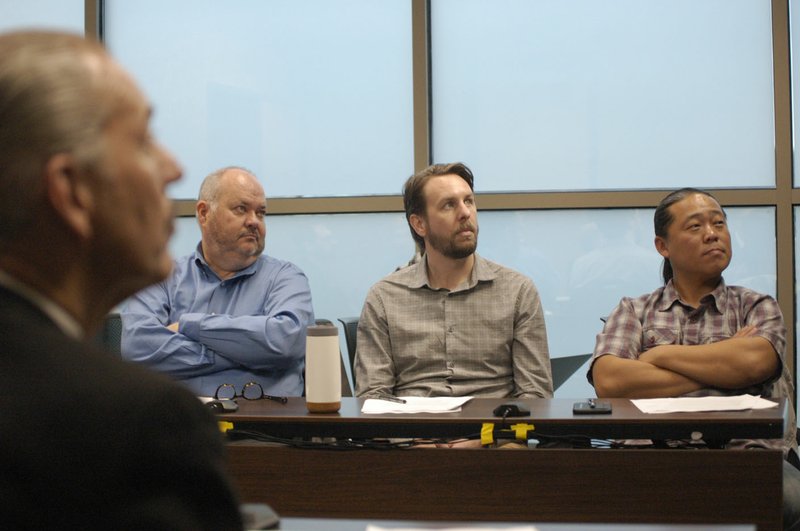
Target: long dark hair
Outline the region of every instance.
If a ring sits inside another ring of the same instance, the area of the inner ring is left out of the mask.
[[[655,235],[663,238],[667,238],[667,231],[674,218],[669,209],[672,205],[691,195],[698,194],[705,195],[718,202],[714,196],[705,191],[694,188],[687,187],[672,192],[662,199],[656,209],[654,216],[654,227]],[[674,275],[672,267],[668,258],[664,258],[662,273],[663,280],[665,285],[672,279]]]

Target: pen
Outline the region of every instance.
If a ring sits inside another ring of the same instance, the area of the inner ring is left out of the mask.
[[[381,395],[377,397],[378,399],[392,402],[405,404],[406,400],[394,396],[388,395]]]

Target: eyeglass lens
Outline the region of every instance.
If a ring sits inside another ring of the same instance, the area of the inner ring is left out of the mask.
[[[235,388],[232,384],[221,384],[217,389],[215,393],[215,399],[233,399],[237,396]]]
[[[255,382],[250,382],[245,384],[242,391],[242,395],[245,399],[250,400],[256,400],[260,399],[264,396],[263,389],[261,385]]]
[[[243,386],[241,395],[237,394],[235,387],[231,384],[221,384],[217,389],[215,395],[215,399],[233,399],[240,396],[248,400],[253,400],[266,399],[286,404],[288,401],[286,397],[281,397],[268,395],[263,392],[263,388],[258,382],[249,382]]]

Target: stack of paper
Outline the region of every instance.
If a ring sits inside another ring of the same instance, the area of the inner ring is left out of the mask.
[[[746,394],[737,396],[680,397],[676,398],[646,399],[632,400],[633,404],[644,413],[702,412],[707,411],[737,411],[749,409],[762,409],[777,407],[777,403],[752,395]]]
[[[434,528],[440,531],[537,531],[536,527],[529,525],[520,525],[522,526],[500,527],[454,527]],[[370,524],[366,527],[366,531],[430,531],[431,527],[398,528],[386,528]]]
[[[404,413],[448,413],[461,411],[461,406],[465,403],[472,399],[472,397],[397,397],[406,403],[401,403],[393,401],[377,399],[368,399],[364,402],[361,412],[367,414]]]

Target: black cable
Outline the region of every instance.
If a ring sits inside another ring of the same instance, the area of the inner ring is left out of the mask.
[[[424,444],[447,444],[455,440],[442,438],[393,440],[389,439],[363,439],[339,438],[319,441],[278,437],[256,431],[236,429],[230,429],[226,433],[229,440],[241,440],[246,439],[277,444],[302,449],[321,449],[341,451],[358,450],[391,450],[412,448]],[[643,446],[626,444],[623,440],[593,438],[587,435],[577,434],[556,435],[543,433],[530,429],[526,435],[526,441],[534,440],[538,441],[534,448],[623,449],[641,448],[643,449],[657,447],[656,445]],[[516,440],[516,431],[509,429],[498,428],[493,431],[494,440]],[[482,438],[479,432],[457,438],[457,440],[471,440]],[[675,445],[670,448],[679,449],[681,445]],[[692,445],[685,448],[697,448],[697,445]]]
[[[338,439],[318,441],[278,437],[255,431],[231,429],[225,432],[229,440],[236,440],[249,439],[263,442],[267,442],[303,449],[354,450],[368,449],[379,450],[388,450],[410,448],[423,442],[432,444],[445,443],[446,439],[406,439],[399,441],[394,441],[386,439]]]

